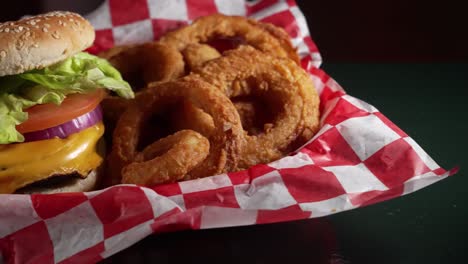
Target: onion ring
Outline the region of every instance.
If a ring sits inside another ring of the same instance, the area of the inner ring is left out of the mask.
[[[144,185],[148,186],[180,180],[189,172],[203,161],[209,154],[209,140],[198,133],[191,130],[181,130],[172,135],[157,141],[148,146],[140,153],[135,157],[135,161],[123,168],[122,175],[122,183],[126,183]]]
[[[210,46],[205,44],[194,43],[188,45],[182,52],[187,69],[192,69],[196,67],[200,66],[207,61],[220,57],[222,55],[218,51]]]
[[[141,88],[150,82],[161,81],[167,81],[172,80],[181,76],[184,74],[184,64],[182,56],[175,48],[155,42],[142,43],[144,44],[121,46],[117,46],[98,55],[105,58],[115,67],[116,67],[126,80],[132,80],[137,79],[142,82],[136,88]]]
[[[273,54],[280,57],[290,58],[299,65],[300,60],[295,48],[292,45],[288,35],[284,30],[271,24],[267,24],[243,17],[237,16],[228,16],[220,14],[215,14],[208,16],[200,17],[191,24],[168,33],[161,38],[160,42],[176,48],[181,51],[185,49],[189,44],[198,43],[208,43],[214,39],[218,38],[241,37],[247,44],[252,46],[261,51]]]
[[[273,118],[269,111],[266,111],[261,107],[265,105],[260,102],[257,102],[253,100],[238,100],[240,101],[235,100],[233,103],[235,107],[239,114],[243,128],[249,135],[257,135],[261,133],[266,129],[265,127],[270,125]]]
[[[108,60],[121,52],[137,45],[133,44],[129,44],[131,45],[121,45],[115,46],[109,49],[102,51],[98,54],[97,54],[98,56],[107,60]]]
[[[215,127],[212,117],[201,109],[196,107],[188,101],[184,101],[178,110],[172,114],[171,119],[173,121],[173,125],[176,130],[190,129],[195,131],[209,138],[214,133]]]
[[[121,46],[117,46],[106,51],[100,54],[101,57],[105,58],[115,67],[116,67],[123,76],[125,80],[129,81],[135,91],[144,87],[149,83],[157,81],[169,81],[184,75],[184,63],[181,54],[174,48],[155,42],[144,43],[144,44]],[[102,105],[104,112],[104,117],[108,126],[112,127],[128,105],[129,100],[123,99],[119,97],[109,96],[103,100]]]
[[[256,111],[257,110],[253,103],[240,101],[242,102],[238,102],[234,103],[234,105],[239,114],[243,128],[250,134],[253,134],[252,131],[248,131],[255,127],[256,119],[255,121]]]
[[[212,117],[214,125],[213,135],[209,137],[210,152],[204,161],[184,176],[184,179],[192,179],[234,170],[237,166],[237,162],[243,143],[243,132],[238,114],[229,99],[220,91],[202,80],[186,77],[176,81],[155,83],[150,84],[146,89],[138,94],[134,102],[124,113],[119,120],[114,133],[112,150],[109,156],[109,164],[117,183],[124,167],[137,160],[139,137],[143,124],[150,120],[152,114],[159,112],[169,105],[187,101],[208,114]]]
[[[239,169],[246,169],[253,165],[260,163],[266,163],[278,159],[303,144],[313,136],[319,128],[319,97],[308,74],[292,60],[275,57],[257,50],[249,46],[242,46],[234,50],[226,51],[222,57],[206,62],[202,67],[194,69],[192,76],[202,79],[220,89],[231,99],[248,96],[262,99],[266,103],[265,110],[271,112],[274,118],[271,123],[264,126],[263,133],[256,135],[245,135],[246,143],[239,161]]]

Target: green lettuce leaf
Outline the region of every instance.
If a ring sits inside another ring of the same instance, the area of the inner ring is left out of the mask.
[[[123,80],[119,72],[109,63],[105,60],[87,53],[81,52],[61,62],[43,69],[30,71],[22,74],[12,76],[0,77],[0,144],[7,144],[15,142],[24,142],[24,137],[14,128],[19,124],[27,120],[28,116],[24,110],[35,105],[48,103],[61,104],[66,95],[73,93],[87,93],[99,89],[104,88],[114,92],[121,97],[129,99],[135,96],[129,84]]]
[[[82,52],[64,61],[46,68],[18,75],[23,79],[27,80],[39,85],[55,90],[68,90],[68,93],[75,92],[86,92],[98,88],[105,88],[114,92],[118,95],[124,98],[133,98],[134,95],[128,83],[123,80],[119,72],[109,63],[105,60],[86,53]]]
[[[40,104],[51,103],[60,104],[66,95],[45,91],[40,85],[29,89],[33,100],[26,99],[30,96],[24,97],[6,93],[0,94],[0,144],[6,144],[14,142],[24,142],[24,137],[14,128],[18,125],[27,120],[28,114],[22,110],[35,105]]]

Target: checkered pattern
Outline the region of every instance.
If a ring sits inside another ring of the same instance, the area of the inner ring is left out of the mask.
[[[96,40],[94,46],[87,50],[92,53],[97,53],[117,45],[144,42],[151,40],[156,40],[166,32],[189,23],[198,17],[215,13],[219,13],[252,17],[260,21],[271,23],[284,28],[290,35],[293,43],[298,49],[302,64],[307,69],[321,66],[321,57],[315,44],[311,39],[305,18],[294,1],[265,0],[252,2],[247,2],[243,0],[123,0],[108,0],[96,10],[87,16],[96,29]]]
[[[257,165],[247,170],[189,181],[159,186],[152,189],[130,185],[120,185],[96,192],[46,195],[0,195],[0,262],[19,263],[88,263],[98,261],[124,249],[151,234],[186,229],[200,229],[269,223],[317,217],[323,216],[379,202],[413,192],[455,173],[441,168],[428,156],[420,146],[374,107],[349,95],[323,71],[311,66],[320,64],[320,57],[308,34],[304,19],[293,1],[259,1],[247,5],[242,1],[217,0],[195,1],[154,0],[144,1],[114,1],[110,0],[89,17],[99,30],[96,50],[127,41],[127,36],[142,41],[155,37],[165,30],[186,23],[197,16],[217,11],[232,14],[250,15],[259,19],[276,23],[286,28],[291,35],[304,41],[296,41],[302,51],[304,67],[309,71],[321,98],[321,129],[310,142],[289,156],[266,165]]]

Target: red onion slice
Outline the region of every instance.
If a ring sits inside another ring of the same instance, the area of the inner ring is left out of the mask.
[[[72,134],[77,133],[87,128],[94,126],[102,120],[102,111],[100,105],[94,109],[94,110],[76,118],[63,124],[43,130],[26,133],[23,135],[25,138],[25,142],[44,140],[54,138],[65,138]]]

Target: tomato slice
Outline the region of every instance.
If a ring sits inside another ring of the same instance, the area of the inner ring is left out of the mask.
[[[72,94],[67,96],[64,100],[61,105],[49,104],[37,105],[25,110],[28,114],[28,120],[15,127],[20,133],[24,133],[42,130],[60,125],[95,109],[100,103],[106,94],[104,89],[98,89],[97,91],[86,94]]]

